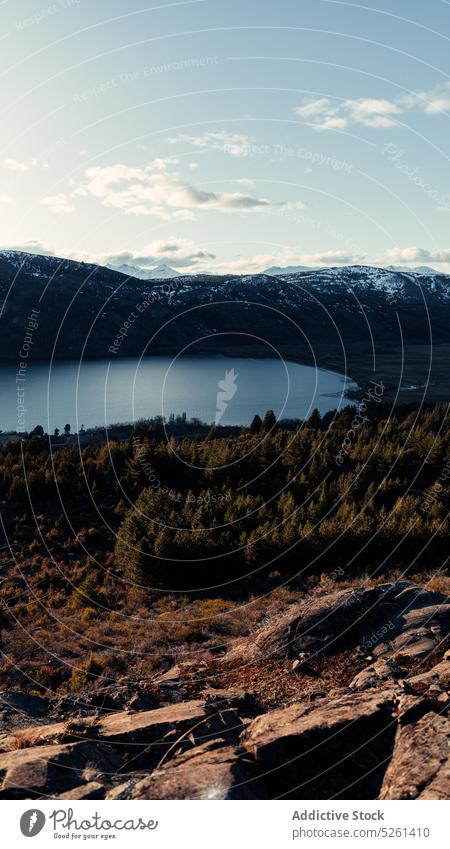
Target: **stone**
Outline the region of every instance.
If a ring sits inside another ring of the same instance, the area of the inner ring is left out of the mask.
[[[211,741],[218,746],[203,745],[172,761],[145,778],[128,782],[114,789],[106,798],[111,799],[155,800],[159,799],[192,800],[261,799],[266,798],[257,767],[245,752],[239,752],[233,747],[220,745],[220,741]]]
[[[412,676],[407,679],[410,686],[414,688],[416,686],[430,686],[437,684],[444,689],[448,689],[450,684],[450,660],[444,660],[437,664],[429,671]]]
[[[329,700],[337,698],[342,696],[351,694],[352,690],[350,686],[348,687],[340,687],[332,688],[328,693]]]
[[[124,711],[100,717],[94,720],[90,717],[69,722],[63,722],[23,729],[18,733],[26,737],[28,746],[42,745],[47,743],[74,742],[84,739],[103,740],[112,743],[126,743],[149,742],[164,738],[168,733],[177,729],[181,732],[203,721],[206,726],[214,711],[214,702],[211,702],[212,707],[208,708],[203,700],[192,700],[148,711],[130,712]],[[228,709],[226,702],[222,702],[222,707],[225,714]],[[231,721],[235,719],[234,713]]]
[[[59,795],[54,798],[73,800],[103,799],[105,795],[105,787],[103,784],[96,781],[92,781],[74,788]]]
[[[7,759],[9,755],[14,756],[13,763],[18,766],[34,758],[40,765],[42,752],[53,748],[57,754],[61,745],[61,755],[76,751],[76,746],[83,743],[94,751],[99,750],[108,751],[112,745],[121,757],[116,767],[119,771],[125,768],[130,772],[130,765],[134,770],[145,769],[150,772],[173,748],[180,752],[190,749],[219,734],[230,741],[237,739],[244,725],[235,708],[230,706],[230,701],[220,696],[207,701],[194,700],[148,711],[134,712],[121,712],[103,717],[92,724],[92,720],[79,719],[68,723],[60,723],[21,730],[15,740],[15,745],[29,746],[0,756],[0,775],[2,767],[3,758]],[[67,748],[72,743],[72,749]]]
[[[318,699],[322,699],[327,698],[328,694],[329,693],[325,690],[321,690],[317,689],[312,691],[308,694],[308,699],[310,702],[315,701]]]
[[[153,710],[134,713],[119,713],[103,718],[99,725],[99,736],[106,741],[126,744],[133,743],[151,745],[153,750],[153,757],[160,757],[156,753],[160,751],[162,755],[168,746],[167,740],[171,742],[189,731],[196,742],[202,741],[216,729],[223,732],[241,726],[236,710],[229,707],[226,701],[219,699],[218,705],[213,701],[208,703],[202,700],[192,700],[171,705]]]
[[[392,758],[385,774],[379,798],[407,800],[416,799],[448,799],[450,795],[450,763],[449,759],[450,719],[431,712],[421,718],[416,724],[400,726],[397,732]]]
[[[156,678],[153,683],[161,690],[170,694],[174,693],[180,696],[184,695],[186,690],[186,683],[181,674],[181,669],[179,665],[175,665],[161,675]]]
[[[249,638],[234,640],[229,655],[206,667],[204,662],[186,660],[153,680],[132,681],[125,677],[85,693],[48,700],[8,691],[0,695],[3,723],[0,728],[0,798],[20,799],[41,797],[66,800],[113,799],[303,799],[448,798],[448,721],[450,673],[450,653],[443,655],[450,611],[448,600],[407,581],[335,592],[325,596],[311,595],[268,621]],[[186,692],[193,687],[202,694],[187,699]],[[255,696],[245,690],[247,663],[249,668],[248,686]],[[304,681],[307,670],[318,681]],[[267,711],[267,704],[283,706]],[[281,675],[286,686],[277,687]]]
[[[43,697],[31,695],[22,692],[10,691],[2,691],[0,694],[0,706],[8,711],[13,711],[31,717],[39,717],[48,715],[49,711],[49,701]]]
[[[381,692],[371,690],[331,700],[327,699],[310,704],[295,703],[286,708],[275,710],[254,719],[241,735],[241,743],[266,773],[274,795],[283,795],[288,798],[324,799],[337,795],[341,798],[375,798],[381,784],[384,760],[389,756],[393,743],[395,728],[393,717],[395,698],[392,690]]]
[[[436,646],[438,641],[433,635],[431,631],[427,634],[421,636],[417,633],[407,631],[391,643],[391,648],[392,652],[398,655],[398,660],[406,659],[415,659],[419,660],[429,655]],[[426,629],[417,629],[421,631]]]
[[[205,689],[201,694],[207,705],[214,705],[216,710],[223,707],[235,709],[240,718],[254,717],[262,712],[256,703],[254,696],[243,689],[237,688],[217,689]]]
[[[128,710],[135,711],[141,711],[150,710],[159,707],[158,701],[153,694],[143,691],[138,691],[131,697],[126,706]]]
[[[367,689],[382,685],[387,682],[397,680],[400,674],[396,667],[386,659],[380,659],[357,674],[351,681],[350,686],[352,689],[361,690]]]
[[[401,725],[418,721],[424,715],[433,709],[433,703],[428,699],[424,697],[407,694],[402,693],[399,697],[395,713],[398,721]]]
[[[361,587],[340,591],[316,598],[307,598],[296,604],[289,606],[288,610],[272,618],[253,635],[251,641],[238,639],[230,648],[226,659],[244,657],[248,661],[273,657],[298,659],[302,651],[311,658],[318,653],[329,655],[351,648],[359,648],[365,655],[379,657],[385,653],[391,654],[395,649],[392,642],[397,636],[409,632],[402,641],[403,647],[413,643],[415,633],[419,628],[426,629],[428,645],[434,647],[450,623],[450,600],[441,594],[427,591],[410,582],[399,582],[372,587]],[[414,649],[420,653],[425,651],[425,644]]]
[[[0,788],[0,798],[16,799],[33,798],[37,796],[59,794],[80,784],[85,770],[94,768],[98,772],[102,771],[113,772],[122,764],[119,757],[104,747],[102,748],[90,743],[73,744],[38,746],[26,749],[20,749],[0,755],[0,776],[2,780]]]
[[[350,683],[350,688],[357,690],[362,690],[375,687],[380,682],[373,665],[371,665],[357,674]]]

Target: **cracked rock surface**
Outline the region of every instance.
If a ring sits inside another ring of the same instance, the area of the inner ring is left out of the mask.
[[[180,663],[135,691],[127,685],[105,687],[70,699],[49,699],[17,692],[0,692],[0,798],[123,799],[329,799],[442,799],[450,797],[449,719],[450,661],[448,637],[450,620],[450,599],[405,581],[333,592],[290,605],[285,612],[268,620],[249,638],[229,639],[223,656]]]

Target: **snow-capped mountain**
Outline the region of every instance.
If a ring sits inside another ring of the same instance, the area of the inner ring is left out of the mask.
[[[411,268],[407,266],[403,266],[399,265],[395,266],[394,265],[386,267],[389,270],[401,272],[407,272],[415,274],[424,275],[439,275],[443,273],[429,266],[419,266]]]
[[[0,298],[3,302],[0,359],[17,361],[27,319],[34,308],[39,310],[39,327],[34,331],[32,355],[36,358],[115,357],[178,352],[183,349],[228,353],[230,349],[259,354],[276,351],[282,355],[309,358],[315,350],[364,352],[373,364],[372,348],[390,352],[411,345],[436,344],[450,342],[450,276],[363,266],[336,267],[291,272],[276,276],[265,273],[249,275],[179,275],[167,286],[167,268],[158,270],[156,279],[143,279],[108,268],[52,257],[5,251],[0,253]],[[132,313],[135,317],[126,333],[121,334],[121,327]]]
[[[109,264],[108,268],[119,272],[129,277],[132,277],[143,280],[164,279],[172,279],[183,275],[166,264],[164,263],[150,269],[144,269],[128,264],[124,264],[117,266]]]
[[[306,266],[288,266],[284,267],[272,266],[263,271],[262,273],[271,276],[281,276],[289,274],[300,273],[311,270],[311,268]]]

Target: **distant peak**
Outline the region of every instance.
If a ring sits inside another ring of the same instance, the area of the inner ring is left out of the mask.
[[[439,275],[443,273],[429,266],[420,266],[412,267],[397,265],[390,265],[392,266],[387,266],[387,270],[401,272],[411,273],[425,275]]]
[[[272,276],[279,276],[300,273],[312,270],[309,266],[289,266],[283,267],[275,266],[271,266],[260,273]]]
[[[162,263],[157,266],[149,269],[145,269],[129,264],[123,264],[119,265],[109,264],[107,267],[126,275],[126,276],[144,280],[159,279],[169,279],[182,276],[179,272],[169,266],[165,263]]]

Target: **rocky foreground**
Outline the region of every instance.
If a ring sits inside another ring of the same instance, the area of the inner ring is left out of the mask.
[[[285,612],[264,622],[250,637],[232,640],[209,659],[191,659],[138,686],[123,681],[72,697],[44,698],[11,691],[0,693],[0,798],[129,799],[267,799],[271,798],[442,799],[450,797],[450,703],[449,598],[406,581],[339,591],[292,604]]]

